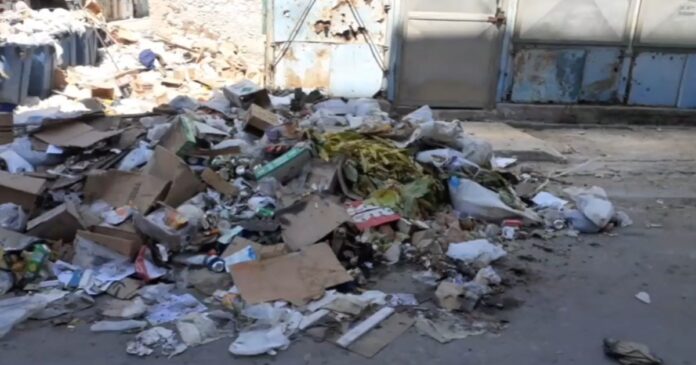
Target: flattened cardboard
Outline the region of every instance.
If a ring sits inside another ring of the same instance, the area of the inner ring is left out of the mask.
[[[255,251],[259,260],[263,260],[281,256],[289,253],[287,245],[283,244],[267,245],[263,245],[248,239],[238,236],[237,235],[225,249],[221,256],[223,259],[232,255],[249,246]]]
[[[238,189],[233,185],[224,179],[217,173],[210,168],[206,168],[201,175],[201,179],[208,185],[222,194],[229,197],[235,197],[238,193]]]
[[[353,280],[341,265],[331,249],[327,244],[322,243],[308,247],[303,251],[265,260],[240,263],[231,267],[231,274],[235,284],[239,289],[242,297],[248,305],[277,300],[284,300],[297,305],[305,304],[308,300],[320,297],[325,289]]]
[[[91,241],[95,243],[127,257],[134,258],[138,253],[142,245],[142,241],[110,235],[87,231],[78,231],[76,237],[82,238]]]
[[[370,358],[374,356],[409,329],[415,322],[415,318],[410,317],[406,312],[395,313],[385,320],[380,323],[379,327],[373,329],[348,346],[349,350],[365,357]]]
[[[125,278],[125,279],[111,283],[107,289],[106,293],[116,298],[123,300],[129,300],[137,295],[138,291],[142,285],[142,281],[130,278]]]
[[[46,180],[32,177],[8,173],[4,171],[0,171],[0,202],[4,203],[9,202],[19,205],[26,211],[30,212],[34,209],[36,201],[43,192],[46,185]]]
[[[50,240],[68,242],[72,242],[78,230],[82,230],[87,227],[76,207],[71,203],[64,203],[48,211],[29,221],[27,225],[27,231],[30,235]]]
[[[290,249],[297,250],[315,243],[333,231],[342,224],[350,220],[350,217],[344,207],[328,198],[323,198],[317,195],[313,195],[304,200],[305,204],[304,208],[297,212],[283,214],[280,219],[282,227],[282,236],[284,241]]]
[[[159,146],[155,150],[153,156],[143,169],[143,173],[156,177],[162,180],[172,182],[163,200],[168,206],[177,207],[204,189],[204,185],[186,163],[169,150]]]
[[[27,235],[2,228],[0,228],[0,248],[6,252],[15,251],[23,251],[33,243],[41,240],[38,238]]]
[[[33,135],[34,137],[46,143],[57,146],[62,147],[87,148],[101,141],[120,134],[123,130],[109,131],[100,131],[82,122],[73,122],[71,123],[61,123],[41,130]]]
[[[248,133],[262,138],[266,131],[279,125],[280,125],[278,115],[255,104],[252,104],[248,110],[245,123],[243,127],[243,130]]]
[[[169,182],[158,177],[151,175],[140,173],[125,172],[116,170],[103,171],[98,170],[88,174],[83,192],[88,203],[100,199],[104,200],[115,207],[119,207],[131,204],[140,211],[145,213],[149,211],[153,204],[164,196],[169,185]]]

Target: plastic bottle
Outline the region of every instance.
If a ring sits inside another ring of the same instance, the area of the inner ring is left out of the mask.
[[[43,244],[36,244],[26,264],[25,278],[30,280],[37,277],[44,263],[50,254],[50,250],[47,245]]]

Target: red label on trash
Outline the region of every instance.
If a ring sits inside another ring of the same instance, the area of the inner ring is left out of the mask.
[[[368,229],[397,221],[401,218],[399,214],[395,213],[392,209],[371,204],[367,204],[361,201],[358,201],[347,204],[347,210],[352,219],[352,222],[356,225],[358,229],[363,231]]]

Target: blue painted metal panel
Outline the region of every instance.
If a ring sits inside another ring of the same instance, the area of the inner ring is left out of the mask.
[[[628,102],[629,105],[663,106],[671,107],[676,106],[680,87],[681,80],[687,58],[687,56],[682,54],[671,54],[651,52],[646,52],[640,54],[635,58],[631,80]]]
[[[684,70],[682,78],[680,94],[677,106],[681,108],[696,108],[696,54],[690,54],[688,57]]]
[[[15,44],[4,44],[0,46],[0,67],[8,78],[0,78],[0,103],[19,104],[27,97],[33,48],[31,46]]]
[[[618,89],[623,59],[623,53],[621,49],[617,48],[588,48],[583,73],[582,84],[579,101],[584,102],[610,103],[615,103],[619,101]]]
[[[31,96],[36,96],[42,98],[46,98],[50,95],[53,88],[54,72],[56,56],[55,55],[55,49],[53,45],[43,45],[35,47],[31,62],[31,68],[29,81],[28,94]]]
[[[587,51],[579,49],[523,49],[518,52],[515,57],[513,86],[511,98],[513,102],[532,103],[578,103]]]
[[[77,64],[77,35],[74,33],[64,33],[58,36],[58,42],[62,49],[62,53],[60,62],[60,66],[63,67],[73,66]]]

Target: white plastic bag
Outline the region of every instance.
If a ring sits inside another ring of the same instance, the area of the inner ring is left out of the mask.
[[[471,264],[477,264],[485,266],[507,255],[506,251],[502,248],[489,242],[487,239],[479,239],[477,240],[469,241],[458,243],[453,243],[448,246],[447,255],[448,257]]]
[[[11,203],[0,204],[0,228],[11,230],[17,232],[24,232],[27,222],[27,216],[21,207],[15,204]]]
[[[541,218],[535,213],[529,210],[521,211],[516,210],[506,205],[500,198],[498,194],[490,190],[471,180],[454,177],[450,179],[449,187],[451,202],[455,210],[461,214],[488,221],[500,221],[510,218],[522,218],[532,222],[541,222]]]
[[[583,214],[600,229],[605,227],[611,220],[615,213],[614,205],[610,202],[604,189],[596,186],[589,188],[583,188],[571,187],[564,190],[575,202],[579,211]]]

